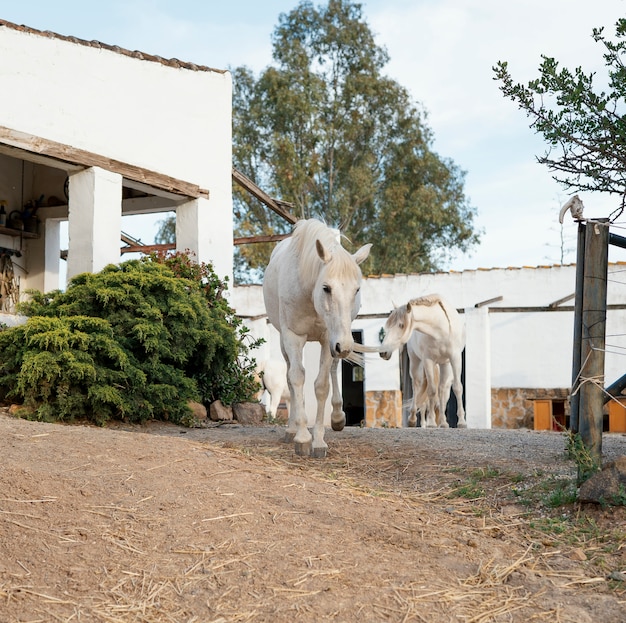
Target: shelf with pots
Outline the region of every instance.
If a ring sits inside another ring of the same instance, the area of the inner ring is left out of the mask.
[[[29,206],[22,210],[14,210],[7,214],[5,208],[8,203],[4,200],[0,200],[0,234],[8,235],[13,237],[30,238],[32,239],[40,237],[38,232],[39,226],[39,221],[36,215],[37,207],[33,208]]]
[[[10,227],[0,225],[0,234],[8,235],[14,237],[19,237],[32,239],[36,239],[41,236],[36,232],[32,232],[22,229],[18,229]]]

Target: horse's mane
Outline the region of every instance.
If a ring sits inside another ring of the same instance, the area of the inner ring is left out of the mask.
[[[318,255],[315,242],[319,240],[327,251],[332,254],[333,261],[328,264],[329,271],[331,275],[340,277],[346,275],[353,277],[359,274],[358,266],[350,254],[341,245],[339,232],[334,229],[315,219],[297,221],[293,230],[291,246],[298,259],[299,272],[302,279],[312,285],[315,281],[323,264]]]
[[[437,294],[430,294],[410,300],[409,303],[412,307],[421,305],[422,306],[428,306],[439,305],[450,325],[451,323],[445,303],[441,295]]]
[[[415,298],[410,300],[409,303],[412,307],[413,305],[432,306],[438,304],[443,304],[442,297],[438,294],[429,294],[421,297]]]
[[[438,294],[429,294],[412,299],[408,303],[409,307],[418,306],[430,307],[435,305],[439,305],[450,323],[450,320],[442,297]],[[407,309],[407,304],[394,308],[387,319],[390,326],[395,326],[401,322],[405,317],[409,313]]]

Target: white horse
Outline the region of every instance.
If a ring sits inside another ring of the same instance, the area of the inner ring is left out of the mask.
[[[438,407],[441,420],[440,425],[447,426],[445,415],[445,405],[450,394],[450,384],[456,396],[458,427],[466,427],[465,413],[462,401],[463,388],[461,380],[462,364],[462,353],[465,346],[465,326],[457,310],[438,294],[432,294],[409,301],[406,305],[398,307],[391,312],[385,324],[385,336],[380,349],[380,356],[385,359],[390,359],[392,352],[406,343],[410,361],[410,372],[413,382],[414,397],[409,425],[415,425],[416,419],[415,412],[423,399],[423,393],[426,392],[426,426],[437,426],[436,413]]]
[[[283,358],[270,358],[259,363],[256,370],[261,389],[256,398],[260,400],[265,390],[269,394],[269,399],[266,404],[266,412],[271,418],[275,418],[280,404],[284,400],[288,406],[289,394],[287,382],[287,366]]]
[[[288,368],[287,376],[290,393],[290,411],[285,440],[294,441],[296,454],[324,458],[328,447],[324,440],[324,411],[332,379],[332,405],[331,424],[334,431],[343,429],[346,419],[342,407],[342,399],[337,377],[337,368],[339,360],[350,356],[355,347],[350,326],[360,307],[360,288],[362,275],[359,266],[368,256],[372,244],[365,244],[353,256],[341,246],[337,231],[314,219],[297,221],[290,237],[277,244],[265,272],[263,287],[264,300],[269,320],[280,333],[281,349]],[[307,341],[318,341],[321,346],[319,373],[315,381],[317,404],[316,419],[312,436],[308,429],[303,390],[305,376],[303,361],[303,349]]]

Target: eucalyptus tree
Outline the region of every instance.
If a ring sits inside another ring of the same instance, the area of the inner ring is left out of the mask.
[[[257,76],[246,66],[233,69],[233,107],[234,165],[270,195],[292,203],[292,213],[299,218],[317,217],[332,226],[340,228],[354,249],[367,242],[375,244],[364,272],[416,272],[441,268],[451,253],[467,251],[480,240],[473,224],[475,211],[464,194],[465,173],[449,159],[443,158],[433,151],[433,134],[427,124],[427,113],[413,101],[407,90],[382,72],[390,59],[385,49],[377,45],[359,4],[348,0],[331,0],[323,7],[304,0],[292,12],[281,14],[272,38],[274,62]],[[290,231],[290,225],[243,190],[235,186],[235,227],[238,236],[266,235]],[[251,269],[264,269],[272,244],[251,244],[238,248],[236,271],[238,278]]]

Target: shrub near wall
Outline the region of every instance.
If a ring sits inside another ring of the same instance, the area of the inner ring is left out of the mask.
[[[207,403],[219,397],[226,402],[249,399],[257,388],[252,374],[253,360],[246,360],[247,348],[243,341],[244,333],[221,295],[224,286],[206,265],[192,269],[190,260],[176,256],[171,258],[155,257],[110,265],[98,274],[84,273],[73,278],[65,292],[57,291],[47,294],[31,292],[32,300],[19,310],[29,317],[26,324],[0,332],[0,345],[3,355],[0,371],[0,400],[23,403],[23,413],[28,417],[49,420],[68,420],[84,418],[102,425],[111,418],[140,422],[153,418],[191,424],[190,400]]]

